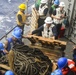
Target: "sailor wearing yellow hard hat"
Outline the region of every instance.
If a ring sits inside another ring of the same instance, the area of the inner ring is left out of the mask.
[[[24,30],[24,26],[26,23],[26,17],[30,15],[29,14],[25,14],[25,12],[24,12],[27,8],[26,4],[23,3],[19,5],[19,10],[16,16],[17,22],[17,26],[21,28],[22,30],[22,35]]]

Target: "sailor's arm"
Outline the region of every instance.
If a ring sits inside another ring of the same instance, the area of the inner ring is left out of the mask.
[[[32,34],[35,34],[39,32],[43,31],[44,26],[43,25],[41,26],[37,29],[33,31],[32,30]]]

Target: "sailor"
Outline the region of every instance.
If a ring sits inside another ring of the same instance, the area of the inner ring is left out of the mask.
[[[48,11],[48,0],[41,0],[41,1],[38,12],[39,13],[38,26],[39,27],[44,24],[44,19],[45,21]],[[40,35],[41,35],[41,33],[37,34]]]
[[[7,70],[9,71],[6,71],[4,75],[15,75],[11,70]]]
[[[60,2],[58,1],[60,0],[55,0],[53,5],[51,7],[49,11],[49,14],[52,18],[52,15],[51,15],[56,8],[58,7]]]
[[[26,17],[31,15],[29,14],[25,14],[25,12],[23,11],[25,11],[27,7],[26,4],[20,4],[19,7],[20,10],[18,12],[16,16],[17,22],[17,26],[21,28],[22,30],[22,35],[24,31],[24,25],[27,24],[26,21]]]
[[[54,21],[55,26],[56,24],[57,30],[57,38],[59,36],[61,27],[62,27],[62,24],[64,20],[65,17],[66,19],[66,13],[64,9],[65,5],[65,3],[64,2],[60,2],[58,9],[57,7],[55,11],[54,9],[52,16]]]
[[[52,25],[53,21],[51,17],[47,17],[45,20],[45,24],[41,26],[37,29],[32,32],[32,34],[33,34],[37,33],[41,31],[42,33],[42,37],[51,38],[51,36],[54,40],[56,38],[57,34],[56,27],[54,25],[53,23]]]
[[[25,43],[22,42],[22,38],[26,38],[26,36],[22,35],[22,30],[18,27],[14,28],[14,30],[12,32],[12,37],[6,38],[6,40],[2,43],[0,43],[0,56],[4,55],[8,53],[9,53],[9,52],[16,44],[20,44],[23,45]]]
[[[7,38],[5,42],[4,40],[4,45],[6,50],[9,52],[11,48],[17,44],[23,44],[22,39],[22,30],[18,27],[16,27],[12,32],[12,37]]]
[[[58,68],[62,70],[63,75],[76,75],[76,69],[75,62],[73,60],[69,59],[68,59],[65,57],[61,57],[60,59],[59,57],[57,64],[58,64]]]

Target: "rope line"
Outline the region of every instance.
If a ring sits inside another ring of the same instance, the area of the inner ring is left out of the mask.
[[[13,48],[14,52],[14,57],[15,55],[14,62],[14,70],[17,75],[49,75],[52,71],[52,67],[53,65],[50,59],[42,53],[39,49],[35,48],[31,48],[27,46],[22,45],[24,46],[21,45],[17,45]],[[0,57],[0,62],[1,60],[0,64],[1,62],[2,64],[6,62],[5,60],[7,59],[3,58],[4,57],[5,57],[4,55],[1,59]],[[5,64],[8,65],[8,63]]]

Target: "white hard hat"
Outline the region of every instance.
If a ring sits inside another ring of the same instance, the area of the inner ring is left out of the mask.
[[[49,24],[53,23],[53,21],[51,17],[47,17],[45,20],[45,23]]]
[[[47,0],[41,0],[41,3],[47,3],[49,1]]]
[[[65,7],[65,3],[64,2],[60,2],[59,6],[61,7]]]

